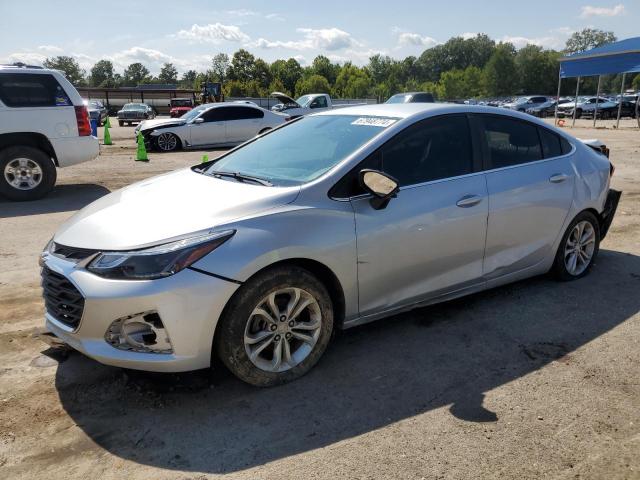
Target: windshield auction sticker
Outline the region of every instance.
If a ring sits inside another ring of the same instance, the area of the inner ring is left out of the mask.
[[[383,128],[388,127],[398,120],[390,118],[372,117],[361,117],[350,123],[353,125],[374,126]]]

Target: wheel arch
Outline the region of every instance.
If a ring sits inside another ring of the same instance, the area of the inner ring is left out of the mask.
[[[13,132],[11,133],[0,134],[0,150],[14,146],[27,146],[37,148],[49,155],[57,168],[59,165],[55,150],[49,139],[44,134],[33,132]]]

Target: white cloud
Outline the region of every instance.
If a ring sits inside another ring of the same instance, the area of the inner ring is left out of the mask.
[[[352,47],[360,47],[363,45],[354,39],[348,32],[335,28],[320,29],[298,28],[296,31],[303,34],[303,38],[299,40],[287,41],[271,41],[264,38],[259,38],[248,46],[266,49],[280,48],[300,51],[303,50],[313,50],[334,51]]]
[[[459,35],[459,36],[466,40],[472,39],[476,37],[479,34],[476,32],[465,32]]]
[[[545,37],[532,38],[520,36],[510,36],[506,35],[499,40],[506,43],[511,43],[518,49],[522,48],[529,44],[535,45],[548,48],[552,48],[557,47],[559,41],[557,38],[549,36]]]
[[[269,20],[278,21],[283,22],[281,21],[285,21],[285,19],[282,15],[275,13],[271,13],[266,15],[265,14],[265,18]]]
[[[41,53],[30,51],[26,52],[20,52],[12,53],[6,56],[6,58],[1,60],[0,63],[5,63],[10,64],[20,62],[30,65],[41,65],[48,56]]]
[[[220,43],[221,41],[238,42],[246,42],[251,39],[248,35],[241,31],[239,27],[232,25],[226,25],[219,23],[205,25],[193,24],[189,30],[179,30],[175,36],[178,38],[201,43]]]
[[[230,10],[226,11],[227,14],[232,16],[241,17],[251,16],[255,16],[260,15],[256,12],[248,9],[237,9],[235,10]]]
[[[438,44],[439,42],[433,38],[428,36],[422,36],[418,33],[406,32],[401,32],[398,37],[398,46],[419,46],[423,47],[430,48]]]
[[[52,54],[58,53],[62,53],[63,49],[59,47],[52,45],[42,45],[37,47],[38,50],[44,52]]]
[[[623,4],[619,4],[615,6],[610,8],[605,7],[585,6],[582,7],[580,17],[583,18],[587,18],[595,16],[599,16],[610,17],[617,16],[621,15],[625,13],[625,8]]]

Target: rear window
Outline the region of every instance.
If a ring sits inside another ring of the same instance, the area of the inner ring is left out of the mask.
[[[489,155],[489,168],[492,169],[521,164],[542,159],[542,153],[536,125],[527,122],[502,116],[482,115],[484,126],[484,135]]]
[[[44,107],[69,106],[73,104],[64,90],[53,76],[48,74],[26,74],[0,74],[0,99],[6,105],[10,107]]]
[[[539,128],[540,140],[541,142],[544,158],[548,158],[555,157],[562,155],[562,150],[559,136],[545,128]]]

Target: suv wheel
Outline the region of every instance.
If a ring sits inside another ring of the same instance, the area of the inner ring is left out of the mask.
[[[0,151],[0,193],[11,200],[22,201],[39,199],[51,191],[56,181],[57,174],[55,166],[49,155],[39,149],[27,146],[13,146]]]
[[[331,299],[324,285],[307,270],[297,267],[277,267],[259,274],[241,287],[228,304],[218,326],[214,347],[223,363],[240,379],[252,385],[265,387],[286,383],[301,377],[315,365],[326,349],[333,329],[333,312]]]

